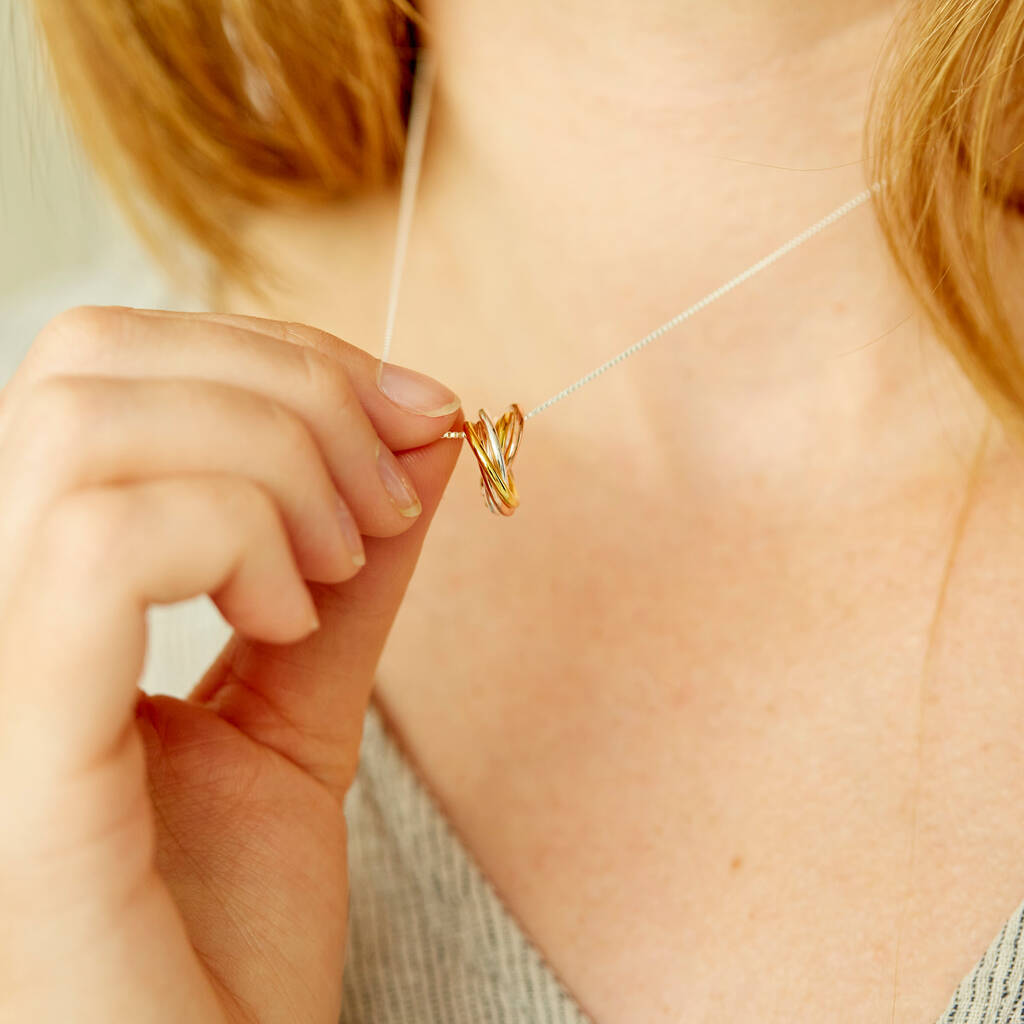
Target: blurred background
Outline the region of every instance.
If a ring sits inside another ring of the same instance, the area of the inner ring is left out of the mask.
[[[126,234],[104,195],[97,188],[82,157],[63,124],[47,75],[41,44],[34,31],[29,0],[0,0],[0,303],[13,294],[34,290],[92,263],[100,255],[124,242]]]

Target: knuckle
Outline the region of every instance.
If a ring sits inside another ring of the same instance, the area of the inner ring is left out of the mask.
[[[348,344],[329,332],[315,326],[293,321],[287,321],[280,324],[283,339],[303,348],[310,348],[315,351],[327,354],[331,352],[340,345],[348,348]]]
[[[305,466],[316,457],[316,446],[311,433],[303,418],[285,404],[270,399],[267,404],[272,436],[280,454],[285,459]]]
[[[44,459],[46,468],[51,472],[73,458],[85,433],[96,424],[101,413],[93,390],[81,379],[68,376],[55,375],[33,382],[27,390],[16,416],[19,448],[32,460]]]
[[[132,516],[127,499],[109,489],[98,488],[67,494],[54,503],[39,524],[40,539],[46,558],[63,572],[70,570],[93,577],[100,570],[107,572],[118,559],[118,553],[131,535]]]
[[[218,482],[216,499],[219,505],[220,513],[225,516],[239,534],[256,535],[280,529],[281,519],[274,499],[265,489],[253,480],[243,477],[225,478]]]
[[[62,375],[53,375],[32,383],[26,396],[24,411],[30,436],[47,441],[60,439],[66,442],[79,436],[99,419],[100,412],[93,389],[83,379]]]
[[[359,404],[350,379],[346,370],[338,361],[325,354],[307,346],[303,346],[301,350],[307,383],[318,415],[336,420],[339,416],[346,417],[356,412]]]
[[[70,308],[56,315],[44,326],[35,339],[34,346],[46,360],[59,366],[92,359],[112,347],[123,327],[125,312],[121,308],[83,305]]]

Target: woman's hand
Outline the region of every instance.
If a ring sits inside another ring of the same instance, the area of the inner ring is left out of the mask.
[[[344,796],[356,773],[361,730],[375,666],[461,445],[439,437],[462,420],[456,402],[419,377],[408,387],[439,415],[408,413],[377,389],[375,357],[315,329],[254,318],[87,307],[60,315],[42,333],[0,397],[0,1021],[39,1024],[335,1022],[340,1008],[348,897]],[[187,700],[143,696],[136,687],[144,665],[146,606],[185,599],[206,592],[236,632]],[[411,480],[422,504],[396,501],[395,480]],[[362,569],[360,533],[368,537]]]

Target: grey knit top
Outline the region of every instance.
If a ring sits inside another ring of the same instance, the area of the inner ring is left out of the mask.
[[[529,940],[451,828],[438,805],[389,734],[372,702],[366,717],[357,779],[346,799],[345,810],[349,825],[350,935],[340,1024],[593,1024]],[[1022,903],[956,990],[938,1024],[1024,1024],[1024,907]]]

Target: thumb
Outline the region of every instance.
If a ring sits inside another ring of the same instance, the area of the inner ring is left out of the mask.
[[[451,439],[439,439],[431,444],[396,454],[410,476],[422,503],[422,513],[405,533],[392,538],[364,538],[367,563],[355,577],[337,585],[310,583],[321,624],[320,629],[292,646],[269,644],[234,634],[189,699],[207,706],[259,742],[278,751],[328,785],[341,800],[355,777],[363,722],[378,661],[418,559],[427,532],[461,450],[461,444]],[[451,429],[459,430],[462,414]]]

